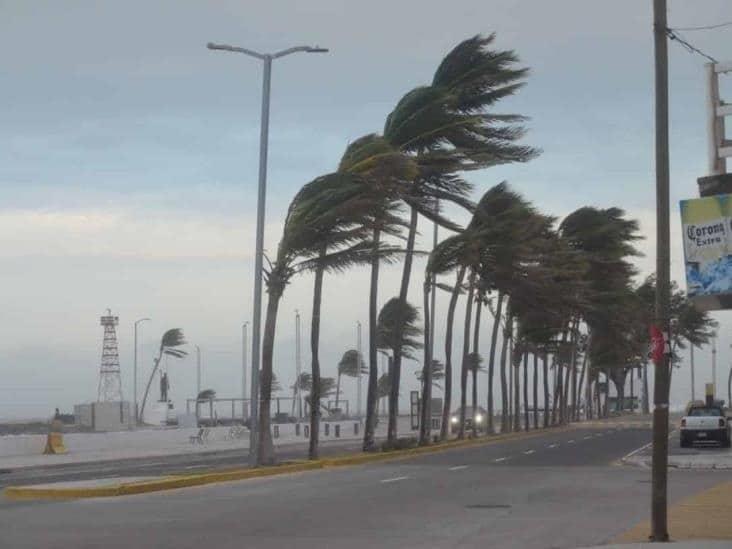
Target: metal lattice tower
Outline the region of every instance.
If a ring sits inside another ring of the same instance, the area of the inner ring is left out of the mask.
[[[123,401],[122,394],[120,367],[117,338],[115,328],[118,324],[118,316],[111,316],[111,310],[107,309],[107,315],[101,317],[100,322],[104,329],[104,334],[98,391],[98,402],[119,402]]]

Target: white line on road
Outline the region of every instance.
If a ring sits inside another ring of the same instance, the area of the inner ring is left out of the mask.
[[[583,440],[587,440],[593,437],[590,435],[583,437]]]
[[[379,482],[383,483],[388,483],[395,482],[408,479],[410,477],[404,476],[400,477],[397,477],[388,479],[384,479]]]
[[[450,471],[462,470],[468,467],[467,465],[460,465],[458,466],[454,466],[449,468]]]
[[[208,465],[204,464],[198,464],[200,465],[196,465],[186,466],[185,469],[192,469],[205,467]]]
[[[500,462],[504,461],[508,459],[507,457],[502,457],[500,458],[494,459],[494,462]]]
[[[555,448],[559,446],[559,444],[558,444],[554,443],[556,444],[551,444],[546,447],[548,448]]]
[[[528,450],[524,452],[522,452],[526,455],[530,455],[536,452],[534,451],[536,450]]]
[[[574,441],[576,440],[572,439],[568,441],[568,444],[573,444],[576,442]]]

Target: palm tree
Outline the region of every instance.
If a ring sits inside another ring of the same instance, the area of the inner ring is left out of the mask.
[[[355,378],[368,371],[360,353],[357,350],[351,349],[344,352],[344,353],[338,365],[338,370],[335,407],[339,409],[339,402],[341,382],[341,376],[346,375],[344,376]]]
[[[269,262],[269,267],[265,274],[268,297],[262,345],[262,372],[260,393],[259,438],[257,461],[259,465],[270,463],[275,460],[270,429],[270,408],[272,385],[274,340],[279,302],[287,285],[293,276],[299,273],[314,270],[321,275],[326,271],[340,272],[353,265],[368,261],[373,247],[367,236],[368,232],[364,227],[363,221],[370,210],[369,193],[365,191],[365,180],[358,175],[346,173],[335,173],[317,178],[304,186],[291,201],[286,217],[283,232],[274,262]],[[311,421],[317,427],[319,408],[316,403]],[[318,401],[317,389],[320,385],[316,381],[314,399]],[[315,376],[319,376],[318,365],[314,363]],[[311,446],[317,446],[317,438],[311,441]],[[315,303],[319,303],[320,295],[315,295]]]
[[[406,190],[404,199],[411,209],[405,259],[399,295],[400,302],[406,303],[419,213],[452,230],[459,228],[441,215],[435,205],[441,199],[472,209],[467,198],[472,186],[455,175],[460,171],[479,169],[498,164],[529,161],[538,151],[515,143],[525,134],[519,124],[525,118],[515,115],[499,115],[487,112],[500,100],[515,93],[523,84],[528,69],[515,67],[519,60],[513,51],[491,50],[495,35],[475,36],[458,44],[441,62],[430,85],[416,88],[407,93],[388,116],[384,129],[384,137],[394,148],[414,156],[419,167],[419,173]],[[401,355],[397,347],[393,351],[396,376],[401,370]]]
[[[385,350],[391,350],[398,348],[401,355],[416,361],[414,352],[422,347],[419,337],[423,333],[421,328],[417,325],[419,318],[418,310],[409,303],[403,303],[397,298],[391,298],[382,308],[378,317],[376,341],[378,349]],[[396,369],[392,355],[390,362],[390,381],[389,412],[387,434],[387,444],[395,444],[397,436],[397,425],[399,386],[399,373]]]
[[[370,134],[358,139],[347,148],[340,162],[339,171],[363,176],[367,179],[369,188],[365,191],[376,201],[370,204],[369,214],[362,222],[361,226],[369,231],[371,244],[370,265],[371,270],[369,298],[369,373],[367,393],[367,409],[363,443],[364,452],[375,449],[374,433],[376,425],[378,377],[377,332],[377,299],[380,261],[390,259],[390,251],[381,243],[384,236],[399,236],[405,223],[399,216],[399,198],[403,191],[404,182],[413,179],[416,172],[416,165],[406,156],[393,149],[385,139],[375,134]]]
[[[308,378],[304,378],[302,388],[305,390],[310,391],[305,396],[305,401],[308,407],[318,406],[328,412],[330,412],[329,408],[323,405],[320,401],[316,402],[313,395],[317,392],[320,396],[321,399],[331,396],[335,390],[336,382],[334,378],[330,377],[321,377],[320,380],[319,387],[316,389],[312,382],[312,377]]]
[[[439,380],[445,380],[445,367],[439,360],[433,359],[430,370],[430,374],[432,386],[442,390],[443,388]],[[423,387],[425,378],[424,374],[425,370],[423,367],[415,371],[415,375],[421,386]]]
[[[187,343],[184,336],[182,329],[176,328],[168,330],[164,333],[161,339],[158,356],[153,361],[153,369],[148,380],[142,402],[139,417],[144,419],[144,413],[146,402],[148,396],[152,381],[159,368],[160,362],[164,355],[176,358],[183,358],[187,355],[187,351],[179,348]]]
[[[569,247],[581,253],[586,263],[586,274],[587,290],[584,297],[588,304],[581,313],[588,328],[589,340],[587,352],[589,356],[589,373],[598,372],[605,368],[620,368],[612,377],[620,383],[620,372],[628,366],[627,360],[637,353],[635,346],[630,344],[625,322],[628,312],[628,305],[632,300],[632,279],[637,272],[630,259],[640,254],[633,245],[639,238],[637,221],[625,218],[625,212],[618,208],[599,209],[592,207],[583,207],[568,215],[559,226],[559,233]]]

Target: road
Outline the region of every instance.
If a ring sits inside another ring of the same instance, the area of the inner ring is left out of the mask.
[[[647,517],[650,497],[649,471],[616,465],[617,459],[650,441],[650,430],[604,428],[546,432],[532,437],[435,453],[402,460],[229,483],[129,497],[58,502],[9,502],[0,513],[3,546],[17,549],[150,547],[178,549],[208,547],[218,549],[239,548],[452,548],[572,548],[605,542]],[[732,478],[731,472],[670,471],[671,498],[675,500]]]
[[[248,449],[237,449],[208,452],[139,458],[133,458],[48,466],[29,467],[10,470],[0,470],[0,490],[5,486],[74,481],[125,476],[154,476],[193,473],[199,470],[218,470],[248,466]],[[320,451],[323,456],[361,451],[361,443],[357,440],[320,442]],[[277,451],[278,459],[284,461],[296,459],[304,459],[307,455],[307,443],[302,442],[278,446]]]

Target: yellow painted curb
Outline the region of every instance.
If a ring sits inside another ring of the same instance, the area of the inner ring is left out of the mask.
[[[110,486],[79,488],[59,488],[24,486],[4,488],[4,495],[11,499],[69,499],[107,497],[138,494],[224,482],[243,480],[329,468],[359,465],[369,463],[405,459],[413,456],[467,447],[493,444],[507,441],[531,438],[551,432],[565,432],[576,428],[572,425],[564,427],[557,427],[470,439],[452,441],[397,451],[367,453],[341,456],[310,461],[304,461],[282,465],[186,475],[162,477],[154,480],[138,482],[122,483]]]
[[[692,496],[671,507],[668,512],[668,527],[671,538],[675,541],[701,539],[724,540],[732,540],[732,522],[730,518],[732,514],[732,482],[727,481]],[[613,543],[627,543],[647,541],[651,530],[650,521],[645,521],[638,524],[630,530],[616,537]]]
[[[125,483],[109,486],[81,488],[35,488],[31,486],[7,487],[4,491],[5,496],[11,499],[64,499],[106,497],[137,494],[217,483],[299,472],[323,468],[323,464],[317,461],[288,465],[236,470],[169,477],[164,477],[149,481]]]

